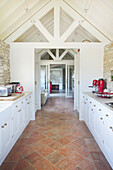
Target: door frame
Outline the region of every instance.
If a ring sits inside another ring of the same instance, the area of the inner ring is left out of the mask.
[[[49,84],[50,80],[50,64],[65,64],[66,69],[68,65],[74,65],[74,71],[76,72],[77,67],[75,66],[77,65],[76,60],[76,53],[72,53],[74,54],[74,60],[40,60],[40,67],[42,65],[48,65],[48,89],[50,89],[50,82]],[[75,88],[74,89],[74,110],[78,109],[77,108],[76,99],[77,101],[77,95],[76,97],[77,93]],[[65,97],[67,97],[67,83],[68,83],[66,78],[65,82],[66,80],[66,90]],[[75,87],[77,86],[75,84],[78,82],[76,81],[74,81],[74,87]],[[41,100],[41,88],[40,90],[40,102]],[[74,79],[75,80],[76,80],[76,74],[75,72]],[[41,108],[41,101],[40,103],[40,110]],[[67,78],[67,73],[65,74],[66,76]],[[40,55],[39,58],[40,59]]]

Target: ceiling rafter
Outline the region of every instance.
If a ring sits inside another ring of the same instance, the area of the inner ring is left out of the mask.
[[[80,24],[75,20],[71,25],[64,33],[61,37],[61,41],[63,41],[64,42],[71,34],[78,26]]]
[[[52,60],[56,60],[56,58],[53,53],[49,50],[47,50],[47,53],[54,59]]]
[[[53,42],[54,38],[53,37],[41,23],[39,20],[35,23],[35,25],[45,37],[45,39],[46,37],[48,41]]]
[[[59,60],[62,60],[66,54],[67,54],[69,50],[67,48],[61,55],[59,58]]]
[[[84,21],[86,21],[86,23],[85,23],[87,25],[87,24],[90,25],[90,28],[93,27],[92,29],[95,30],[96,33],[98,32],[98,35],[94,35],[97,36],[96,38],[99,39],[100,41],[103,41],[103,40],[106,41],[107,43],[111,42],[112,40],[107,37],[104,33],[100,31],[95,25],[92,24],[91,22],[90,22],[82,15],[76,10],[68,3],[65,0],[63,0],[63,2],[62,2],[66,6],[66,5],[71,8],[74,13],[79,16],[80,19],[84,19]],[[100,40],[101,37],[102,39]],[[98,38],[98,36],[100,37]],[[89,31],[89,30],[88,30]],[[103,37],[103,38],[102,37]]]
[[[79,24],[84,28],[90,33],[96,37],[100,42],[105,42],[106,44],[110,42],[111,40],[104,34],[99,30],[82,15],[75,9],[65,0],[49,0],[47,1],[46,1],[45,5],[41,6],[40,7],[38,11],[36,12],[30,17],[13,32],[4,39],[6,43],[8,43],[14,41],[19,37],[31,27],[34,25],[38,28],[38,29],[45,37],[49,42],[55,42],[59,43],[61,40],[61,42],[65,42],[65,41],[78,26]],[[41,22],[41,18],[42,18],[48,14],[48,12],[52,10],[54,7],[54,38],[51,34],[45,27]],[[67,29],[60,38],[60,10],[63,9],[63,11],[73,19],[73,23]],[[82,18],[84,21],[85,22],[79,23],[79,22]],[[31,20],[34,20],[34,22],[31,22]]]
[[[29,29],[29,27],[24,25],[30,25],[27,23],[30,23],[32,18],[35,17],[36,20],[38,20],[42,17],[53,8],[53,3],[51,3],[51,0],[48,0],[45,4],[41,4],[39,5],[39,9],[25,21],[18,27],[12,32],[7,36],[6,37],[6,38],[2,40],[5,41],[7,43],[15,41],[20,35],[21,36],[25,31]],[[29,24],[32,26],[34,23]],[[13,39],[15,38],[13,37],[17,37],[17,38]],[[23,30],[22,32],[20,31]]]

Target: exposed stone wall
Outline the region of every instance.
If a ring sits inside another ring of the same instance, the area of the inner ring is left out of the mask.
[[[10,46],[5,43],[4,42],[0,40],[0,86],[8,84],[10,81],[10,59],[9,54],[10,50],[9,52],[10,49]]]
[[[112,76],[113,72],[113,44],[108,44],[110,45],[105,46],[104,53],[104,77],[107,81],[107,88],[111,90],[113,90],[113,82],[112,78],[113,74]]]

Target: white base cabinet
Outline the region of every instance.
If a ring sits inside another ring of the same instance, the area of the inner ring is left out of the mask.
[[[10,106],[6,109],[1,112],[0,113],[0,166],[4,160],[13,146],[29,122],[31,118],[32,104],[32,102],[31,95],[26,95],[28,96],[22,97],[22,99],[18,100],[15,102]]]
[[[113,111],[112,111],[91,97],[87,95],[84,92],[83,96],[83,100],[82,105],[83,103],[82,110],[84,114],[84,120],[86,124],[89,129],[100,147],[109,163],[113,169]]]

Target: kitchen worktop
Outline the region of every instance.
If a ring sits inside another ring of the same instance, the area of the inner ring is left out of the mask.
[[[108,109],[113,113],[113,108],[112,108],[109,106],[104,103],[106,103],[113,102],[113,97],[111,98],[103,98],[99,97],[94,93],[88,92],[84,92],[84,94],[92,98],[98,102],[98,103],[103,105],[104,107]]]
[[[6,96],[0,97],[0,101],[13,101],[18,99],[23,96],[24,96],[24,93],[13,93],[11,94],[13,95],[9,96],[4,97]]]
[[[12,96],[4,97],[0,97],[1,99],[4,98],[5,99],[6,98],[6,100],[0,100],[0,113],[2,111],[11,105],[17,102],[23,98],[24,97],[28,96],[28,95],[33,93],[29,92],[24,92],[24,94],[22,95],[19,96],[21,97],[17,97],[18,95],[17,96],[13,95]],[[7,99],[8,99],[8,100],[7,101]],[[14,99],[14,100],[13,101],[13,99]]]

